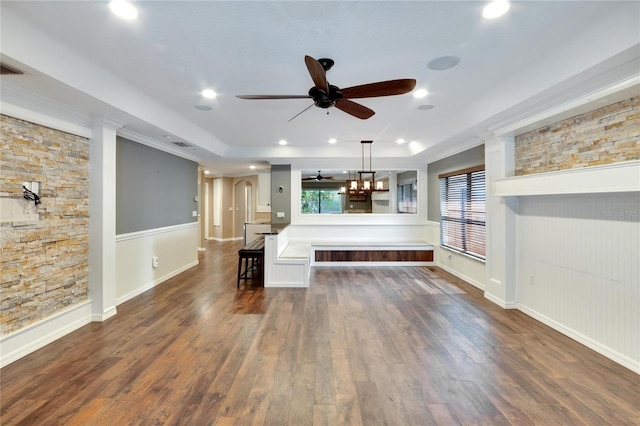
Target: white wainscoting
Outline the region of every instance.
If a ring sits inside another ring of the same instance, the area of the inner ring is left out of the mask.
[[[516,270],[518,309],[634,371],[640,373],[640,276],[639,272],[640,246],[640,230],[639,225],[640,193],[623,193],[561,196],[557,195],[524,197],[520,198],[516,224],[517,260]]]
[[[116,303],[120,304],[150,289],[172,277],[198,264],[198,226],[197,222],[120,235],[116,236]],[[158,257],[158,267],[153,269],[152,262],[152,257]]]
[[[278,234],[265,235],[265,244],[263,264],[264,266],[264,287],[309,287],[309,258],[279,258],[288,243],[289,231],[287,226]]]

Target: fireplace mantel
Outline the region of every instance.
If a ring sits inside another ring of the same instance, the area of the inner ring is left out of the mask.
[[[496,196],[507,197],[514,197],[545,195],[592,194],[609,193],[632,192],[640,192],[640,161],[631,161],[605,165],[588,167],[543,173],[495,179],[493,192]]]

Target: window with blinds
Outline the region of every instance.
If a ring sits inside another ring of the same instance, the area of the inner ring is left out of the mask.
[[[398,185],[398,213],[417,213],[417,181],[407,184]]]
[[[440,217],[441,245],[484,260],[486,255],[485,247],[486,243],[485,222],[485,165],[440,175]]]

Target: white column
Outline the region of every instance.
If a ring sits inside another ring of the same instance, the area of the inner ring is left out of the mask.
[[[486,203],[486,272],[485,297],[503,308],[515,308],[517,302],[515,264],[516,219],[517,201],[514,197],[500,197],[495,195],[495,179],[514,175],[514,137],[501,136],[485,142]]]
[[[92,322],[102,322],[116,314],[116,205],[116,130],[121,127],[115,123],[102,121],[93,125],[93,133],[90,143],[89,203],[90,207],[89,236],[89,295],[92,301]]]

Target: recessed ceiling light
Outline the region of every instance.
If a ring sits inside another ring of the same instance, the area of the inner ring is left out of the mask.
[[[336,144],[337,142],[338,141],[334,138],[332,138],[327,141],[331,144]]]
[[[510,6],[509,2],[505,0],[495,0],[488,4],[483,8],[482,14],[483,18],[488,19],[493,19],[501,16],[505,14],[509,10]]]
[[[417,89],[413,94],[414,98],[423,98],[427,96],[428,95],[428,91],[425,89]]]
[[[197,105],[193,107],[195,108],[202,111],[210,111],[213,109],[209,106],[205,105]]]
[[[277,143],[282,146],[287,145],[288,142],[286,140],[282,139]]]
[[[406,143],[406,141],[404,139],[400,138],[401,139],[397,139],[396,142],[396,143],[400,145]]]
[[[217,94],[214,90],[208,89],[206,89],[202,91],[201,94],[204,98],[211,99],[212,99],[216,98]]]
[[[452,68],[456,66],[461,62],[461,58],[456,56],[443,56],[434,59],[430,61],[427,65],[428,68],[432,70],[444,70]]]
[[[249,168],[253,170],[254,169],[257,167],[254,165],[250,165]]]
[[[205,174],[209,174],[211,172],[209,170],[205,170],[204,172]]]
[[[434,108],[434,105],[420,105],[419,107],[418,105],[418,110],[429,110]]]
[[[114,0],[109,3],[109,7],[112,12],[117,16],[123,19],[128,20],[133,20],[138,18],[138,12],[135,6],[133,6],[130,2],[123,0]]]

